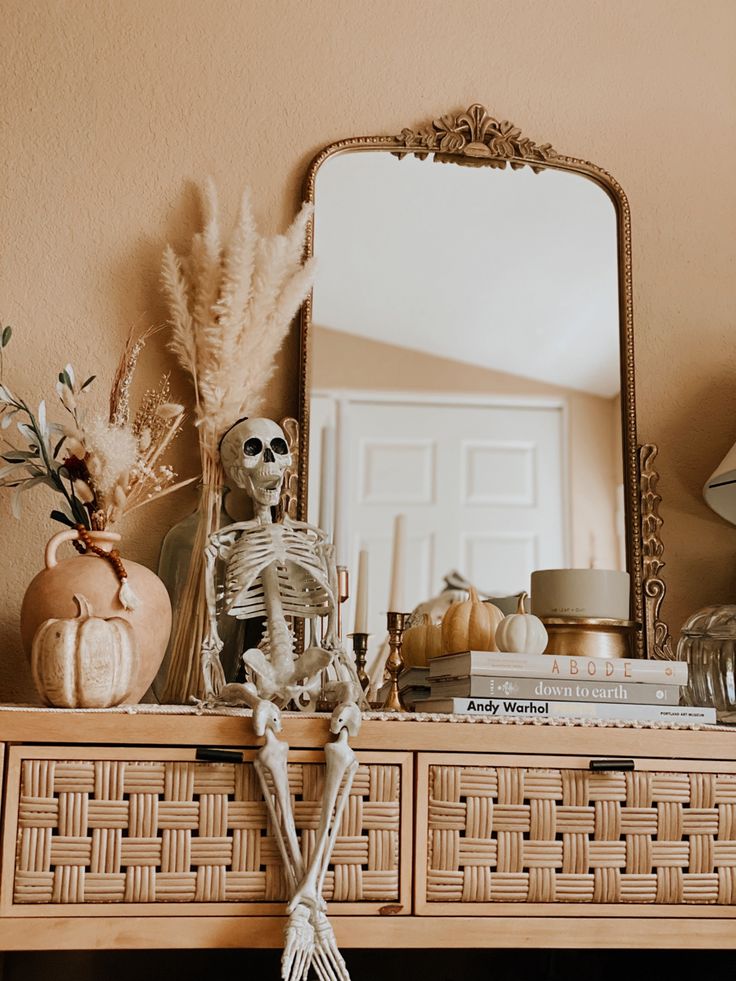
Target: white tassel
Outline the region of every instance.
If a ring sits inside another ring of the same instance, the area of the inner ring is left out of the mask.
[[[131,611],[135,610],[139,604],[139,600],[129,583],[127,578],[122,578],[118,594],[119,601],[126,610]]]

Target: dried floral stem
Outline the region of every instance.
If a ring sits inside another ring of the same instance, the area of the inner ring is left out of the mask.
[[[158,500],[182,488],[190,485],[200,480],[200,476],[195,476],[175,483],[156,493],[155,500]],[[150,502],[153,498],[146,497],[142,500],[136,502],[132,504],[126,504],[125,513],[127,515]]]
[[[11,506],[14,516],[20,517],[20,495],[37,485],[44,484],[63,496],[63,505],[51,511],[51,518],[71,527],[82,524],[86,529],[103,530],[133,507],[153,500],[186,482],[175,483],[176,475],[170,466],[160,463],[162,455],[180,430],[184,414],[183,407],[171,402],[168,377],[164,378],[158,388],[147,393],[133,423],[129,421],[131,383],[138,358],[146,340],[157,329],[150,329],[135,339],[133,332],[129,335],[118,368],[109,401],[109,417],[84,411],[84,403],[95,375],[78,384],[72,364],[68,364],[58,373],[57,394],[67,417],[64,425],[48,420],[45,401],[41,402],[35,415],[24,400],[15,397],[5,384],[0,383],[0,426],[4,431],[14,424],[27,447],[21,450],[3,435],[0,457],[6,466],[0,466],[0,486],[13,488]],[[0,337],[7,346],[7,329]]]
[[[312,262],[303,263],[305,233],[312,214],[311,206],[304,207],[286,234],[265,238],[258,235],[249,191],[243,194],[234,230],[226,247],[221,240],[217,200],[214,186],[209,182],[203,192],[204,231],[194,236],[189,255],[181,259],[167,246],[162,261],[162,288],[169,306],[171,332],[169,347],[192,379],[203,479],[199,505],[199,520],[185,587],[177,608],[164,700],[182,703],[202,693],[200,653],[207,626],[204,551],[210,537],[219,528],[222,499],[222,477],[217,444],[222,433],[240,417],[259,413],[265,388],[274,371],[275,358],[287,333],[293,317],[310,288],[313,276]]]
[[[148,328],[136,337],[135,328],[131,328],[118,364],[111,388],[109,404],[109,420],[112,425],[123,426],[129,422],[130,410],[130,389],[140,355],[148,339],[163,328],[160,326]]]
[[[199,698],[203,697],[202,678],[200,664],[201,643],[207,627],[207,607],[205,593],[201,587],[205,571],[205,549],[210,537],[219,527],[222,493],[219,463],[209,452],[203,459],[203,482],[199,505],[200,518],[195,536],[185,585],[175,616],[175,622],[171,645],[171,658],[163,698],[165,702],[184,701],[183,693]]]

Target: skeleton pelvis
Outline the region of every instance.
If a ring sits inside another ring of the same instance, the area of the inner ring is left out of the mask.
[[[310,679],[328,666],[333,658],[330,652],[317,648],[310,648],[297,658],[286,663],[269,660],[260,649],[252,648],[243,653],[243,661],[247,668],[259,677],[258,689],[263,693],[264,688],[272,689],[274,693],[299,684]]]

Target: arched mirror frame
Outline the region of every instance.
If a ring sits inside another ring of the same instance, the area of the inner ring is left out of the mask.
[[[636,415],[630,207],[622,187],[608,172],[588,161],[560,154],[549,144],[539,144],[522,135],[520,129],[508,121],[495,119],[481,104],[474,104],[465,112],[446,114],[415,130],[406,127],[398,136],[388,135],[346,138],[330,144],[320,151],[309,165],[304,184],[304,200],[315,203],[317,173],[324,162],[337,154],[359,151],[387,152],[400,156],[434,157],[444,163],[495,168],[552,169],[576,173],[597,183],[614,203],[617,227],[618,279],[623,460],[625,494],[627,567],[631,576],[633,617],[644,626],[639,633],[639,655],[657,658],[673,658],[668,626],[659,618],[666,587],[661,577],[663,548],[659,533],[662,521],[659,515],[658,475],[653,465],[658,449],[652,444],[638,445]],[[298,453],[298,464],[287,494],[287,508],[296,516],[306,521],[308,501],[308,486],[312,301],[311,294],[303,305],[301,318],[299,419],[291,438]],[[313,225],[309,227],[306,250],[308,256],[313,255]]]

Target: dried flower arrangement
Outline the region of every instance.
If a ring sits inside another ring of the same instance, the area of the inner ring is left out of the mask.
[[[55,391],[67,416],[65,423],[49,422],[44,400],[34,413],[26,401],[16,396],[2,381],[2,354],[13,333],[8,325],[0,335],[0,401],[1,459],[7,464],[0,469],[0,487],[12,488],[11,508],[16,519],[21,517],[21,495],[37,485],[47,486],[62,496],[62,504],[51,511],[51,518],[68,526],[100,531],[114,524],[124,515],[197,479],[177,481],[175,472],[161,459],[181,429],[185,408],[171,401],[168,376],[164,377],[157,388],[146,393],[134,417],[130,420],[130,389],[138,359],[151,330],[136,338],[130,334],[114,378],[107,414],[85,406],[95,379],[94,374],[80,384],[70,363],[59,373]],[[26,446],[17,446],[7,434],[13,423]]]
[[[304,206],[286,234],[269,237],[258,235],[249,191],[243,194],[234,230],[227,243],[222,243],[215,186],[209,181],[203,191],[204,230],[193,237],[188,256],[180,257],[168,246],[163,256],[162,287],[170,312],[171,335],[170,348],[192,379],[202,468],[199,520],[184,591],[176,612],[164,701],[181,703],[202,695],[200,652],[207,625],[204,558],[205,545],[219,526],[222,501],[222,478],[218,447],[221,435],[241,417],[258,413],[263,401],[264,390],[274,371],[276,357],[295,314],[312,286],[313,262],[303,262],[306,229],[312,214],[311,206]],[[222,677],[212,680],[216,691],[224,681]]]

